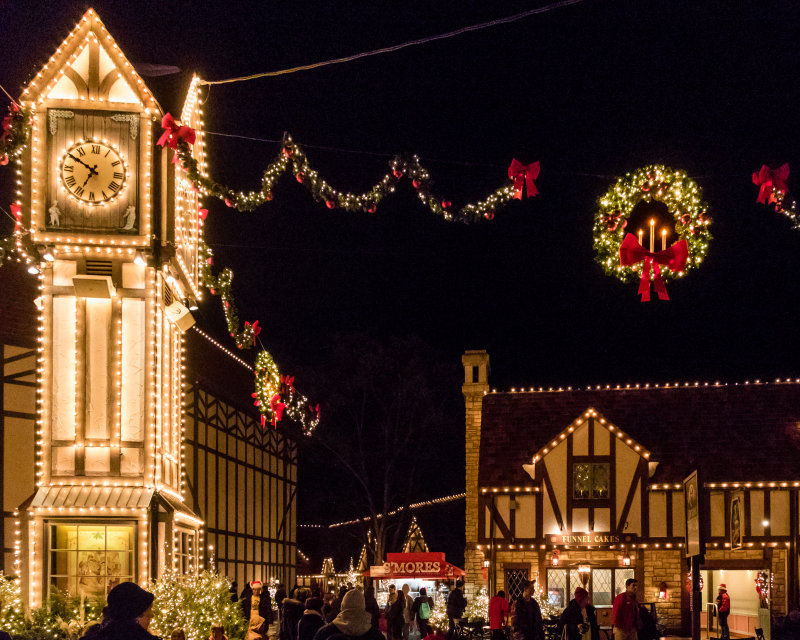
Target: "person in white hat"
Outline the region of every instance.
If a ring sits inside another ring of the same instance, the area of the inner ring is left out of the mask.
[[[720,634],[720,640],[730,640],[730,633],[727,621],[730,611],[730,598],[727,592],[727,588],[725,583],[721,583],[718,588],[719,593],[716,599],[721,636]]]

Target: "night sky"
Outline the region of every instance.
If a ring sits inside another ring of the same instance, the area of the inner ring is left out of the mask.
[[[434,190],[458,206],[484,197],[503,183],[510,158],[541,162],[538,198],[513,203],[492,221],[469,226],[441,221],[422,206],[406,183],[372,215],[327,210],[287,175],[278,185],[273,203],[252,213],[238,213],[211,202],[206,237],[221,264],[235,269],[234,287],[243,319],[260,319],[263,341],[286,371],[313,368],[315,357],[341,333],[362,330],[382,337],[415,333],[458,366],[464,349],[488,349],[492,360],[491,384],[497,388],[671,381],[764,379],[797,375],[800,237],[787,218],[759,204],[749,175],[763,164],[789,163],[800,174],[800,8],[793,0],[721,2],[589,0],[542,15],[394,53],[311,71],[212,88],[205,107],[208,131],[273,141],[251,141],[212,135],[207,138],[211,176],[238,189],[259,188],[261,171],[278,151],[282,133],[289,130],[320,173],[341,190],[363,191],[383,175],[394,152],[418,152],[436,182]],[[145,79],[165,109],[178,114],[191,71],[216,79],[290,67],[365,51],[514,14],[545,3],[465,1],[327,2],[95,2],[94,7],[131,62],[180,66],[181,75]],[[714,236],[706,263],[682,280],[668,283],[671,302],[639,303],[635,286],[606,276],[593,261],[592,221],[597,201],[619,175],[654,162],[686,170],[704,189]],[[88,5],[17,1],[0,5],[0,83],[15,96],[72,28]],[[224,327],[217,299],[202,304],[203,325],[219,331]],[[3,203],[9,202],[11,170],[1,171]]]

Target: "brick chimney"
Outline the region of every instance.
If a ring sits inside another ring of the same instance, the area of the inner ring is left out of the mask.
[[[482,408],[483,397],[488,391],[489,355],[485,350],[465,351],[462,358],[465,373],[462,388],[466,407],[465,420],[466,486],[466,504],[465,567],[467,574],[466,595],[472,599],[483,585],[482,576],[483,554],[476,549],[478,529],[478,477]]]

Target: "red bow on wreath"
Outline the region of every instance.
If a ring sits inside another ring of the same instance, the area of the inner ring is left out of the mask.
[[[280,374],[281,384],[294,392],[293,384],[296,376],[283,375],[285,374]]]
[[[513,198],[522,199],[523,185],[525,186],[528,198],[536,196],[538,191],[535,185],[534,180],[538,177],[540,170],[540,163],[537,161],[528,165],[524,165],[516,159],[512,159],[511,164],[508,169],[508,177],[514,181],[515,194]]]
[[[755,185],[760,186],[757,202],[763,204],[774,203],[776,199],[773,191],[777,191],[785,194],[788,190],[788,186],[787,182],[790,171],[789,164],[786,163],[775,169],[770,169],[767,165],[763,165],[759,171],[753,173],[752,180]]]
[[[628,233],[620,247],[620,266],[632,266],[640,262],[644,262],[638,293],[641,297],[642,302],[650,301],[650,270],[652,265],[654,273],[653,286],[660,300],[669,300],[665,285],[661,275],[659,265],[665,266],[676,272],[683,271],[688,258],[688,245],[685,239],[680,240],[668,248],[658,252],[651,252],[645,249],[638,241],[635,235]]]
[[[176,149],[179,140],[183,140],[190,145],[194,145],[196,137],[195,132],[191,127],[185,126],[178,126],[171,114],[167,113],[162,120],[162,127],[164,131],[156,144],[160,146],[168,145],[171,149]]]
[[[259,321],[257,320],[252,323],[252,324],[245,320],[244,327],[244,332],[248,331],[248,329],[252,329],[253,335],[255,337],[259,335],[261,331],[261,327],[258,326]]]

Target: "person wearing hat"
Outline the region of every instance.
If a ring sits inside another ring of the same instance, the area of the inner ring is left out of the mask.
[[[315,635],[313,640],[385,640],[383,634],[377,629],[372,626],[372,616],[365,608],[364,593],[359,589],[353,589],[346,592],[342,600],[340,613],[331,622],[319,628]]]
[[[596,617],[595,609],[590,603],[589,593],[583,587],[578,587],[574,593],[574,597],[562,613],[559,619],[558,635],[562,636],[562,630],[565,630],[567,640],[599,640],[599,629]]]
[[[730,612],[730,598],[727,592],[727,588],[725,583],[721,583],[718,588],[718,595],[716,599],[720,632],[720,640],[730,640],[730,633],[727,620]]]
[[[133,582],[122,582],[113,588],[109,593],[107,599],[107,605],[103,610],[103,618],[101,623],[90,628],[81,640],[160,640],[147,631],[153,616],[152,606],[155,595],[146,591]]]

